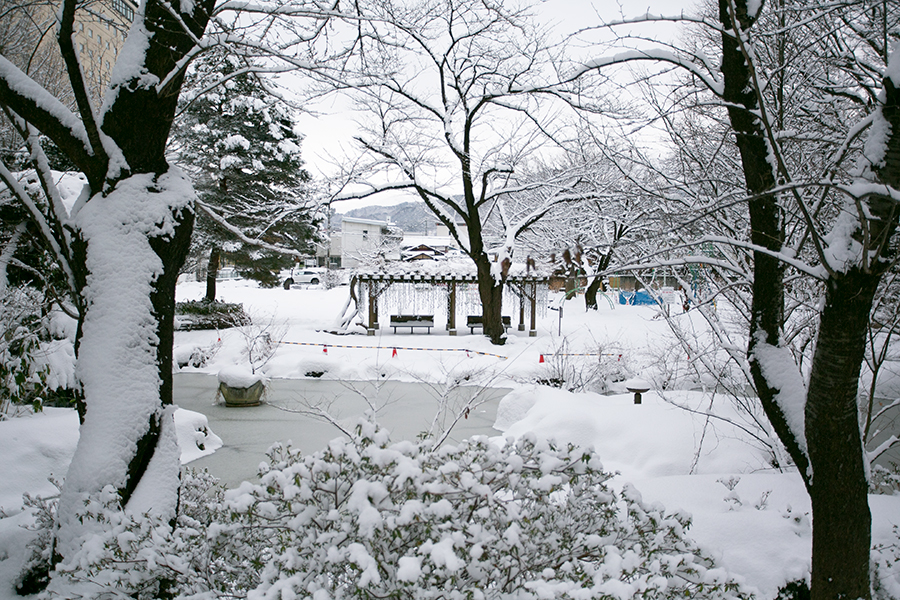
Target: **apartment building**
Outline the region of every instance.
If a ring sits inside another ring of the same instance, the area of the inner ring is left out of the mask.
[[[0,27],[0,49],[5,57],[32,76],[64,102],[71,102],[71,93],[56,38],[57,14],[61,0],[25,2],[7,12]],[[79,3],[75,17],[73,41],[79,56],[88,89],[95,104],[99,104],[138,7],[135,0],[89,0]]]
[[[137,6],[132,0],[96,0],[88,3],[76,13],[73,41],[79,54],[82,67],[93,99],[99,103],[104,89],[108,85],[112,68],[115,64],[134,17]]]

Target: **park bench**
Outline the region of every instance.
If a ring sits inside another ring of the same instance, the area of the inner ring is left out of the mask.
[[[483,315],[469,315],[467,318],[467,325],[470,329],[470,333],[474,333],[474,328],[479,328],[483,329]],[[508,330],[511,326],[511,318],[508,316],[503,316],[501,317],[504,330]]]
[[[395,335],[398,327],[409,327],[411,335],[414,328],[427,328],[429,334],[432,327],[434,327],[434,315],[392,315],[390,318],[390,325],[394,330]]]

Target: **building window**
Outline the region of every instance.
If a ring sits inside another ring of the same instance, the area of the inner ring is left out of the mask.
[[[103,42],[102,39],[102,35],[101,37],[98,33],[97,39],[98,45],[102,47]]]
[[[124,0],[113,0],[112,3],[113,8],[130,22],[134,20],[134,11],[132,7]]]
[[[110,69],[110,63],[107,59],[105,62],[105,67],[108,72]]]
[[[79,24],[79,31],[84,31],[84,24],[85,23],[81,22]]]

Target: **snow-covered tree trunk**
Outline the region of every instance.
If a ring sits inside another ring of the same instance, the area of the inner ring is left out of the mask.
[[[784,267],[776,256],[783,246],[784,234],[776,195],[765,193],[776,188],[775,173],[778,168],[762,126],[748,55],[746,35],[758,15],[748,13],[748,2],[741,0],[719,0],[723,52],[724,98],[729,104],[729,117],[736,136],[748,190],[753,196],[749,208],[752,243],[771,252],[754,251],[750,340],[748,356],[754,381],[769,419],[798,467],[810,495],[813,512],[813,538],[811,592],[813,600],[870,598],[869,559],[871,540],[871,514],[868,506],[866,464],[859,425],[857,399],[859,373],[865,354],[865,335],[876,289],[896,250],[890,241],[897,229],[897,201],[882,195],[863,196],[864,210],[848,200],[845,216],[838,219],[832,239],[825,238],[843,257],[855,245],[862,248],[842,266],[830,264],[825,282],[825,295],[807,388],[788,385],[767,349],[780,348],[784,322]],[[885,78],[885,104],[879,108],[885,119],[876,118],[867,154],[875,156],[870,178],[895,186],[900,184],[897,156],[900,151],[900,104],[890,76]]]
[[[96,194],[78,214],[77,223],[85,243],[85,264],[89,279],[82,293],[86,306],[78,355],[77,374],[85,395],[85,411],[78,445],[67,475],[60,500],[56,552],[63,561],[72,557],[92,533],[90,521],[77,514],[87,501],[109,485],[116,491],[124,508],[174,517],[177,500],[179,456],[170,407],[172,403],[172,348],[175,282],[190,242],[193,192],[190,182],[174,169],[162,175],[140,174],[120,181],[109,195]]]
[[[180,464],[172,414],[172,352],[175,282],[188,250],[193,223],[193,190],[189,179],[166,163],[165,149],[183,76],[183,60],[203,33],[215,0],[181,3],[182,13],[156,0],[142,3],[113,74],[105,103],[99,111],[91,105],[71,37],[77,2],[65,0],[60,10],[59,43],[78,106],[77,117],[4,58],[0,57],[0,105],[21,120],[22,132],[33,127],[54,141],[88,178],[87,190],[69,214],[51,202],[48,211],[31,210],[47,239],[70,274],[69,282],[83,303],[76,372],[84,393],[80,437],[60,498],[54,560],[65,570],[99,525],[79,515],[87,501],[114,492],[122,508],[174,517]],[[47,168],[35,136],[29,136],[38,172]]]
[[[505,342],[505,331],[502,322],[503,281],[496,279],[492,269],[493,264],[485,253],[481,255],[473,257],[476,267],[479,295],[482,305],[482,319],[484,335],[490,339],[493,344],[500,345]]]
[[[752,294],[748,355],[753,379],[761,401],[774,428],[804,477],[808,461],[802,440],[798,439],[778,398],[778,391],[765,376],[756,348],[759,343],[778,348],[780,342],[784,318],[784,266],[776,254],[781,251],[784,240],[783,224],[775,195],[766,193],[775,187],[774,166],[770,163],[766,137],[762,125],[756,116],[759,109],[757,98],[751,83],[751,72],[737,38],[732,31],[732,1],[719,0],[720,19],[725,30],[722,34],[724,91],[723,98],[729,105],[728,113],[740,153],[747,191],[754,196],[749,202],[750,236],[752,243],[769,251],[754,251],[753,256]],[[740,35],[745,35],[755,20],[747,15],[746,2],[739,0],[735,5],[735,20],[741,28]]]

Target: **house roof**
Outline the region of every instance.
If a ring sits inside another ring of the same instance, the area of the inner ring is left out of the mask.
[[[350,217],[342,217],[342,222],[348,222],[362,224],[382,226],[388,226],[389,222],[385,221]]]
[[[432,260],[436,260],[435,256],[431,254],[425,253],[420,253],[404,258],[404,260],[408,262],[417,261]]]
[[[433,247],[426,244],[420,244],[414,247],[405,247],[404,250],[406,252],[429,252],[439,254],[443,254],[443,252]]]
[[[451,236],[433,236],[411,235],[404,235],[402,245],[404,247],[416,247],[423,245],[433,248],[438,248],[456,246],[456,240]]]

